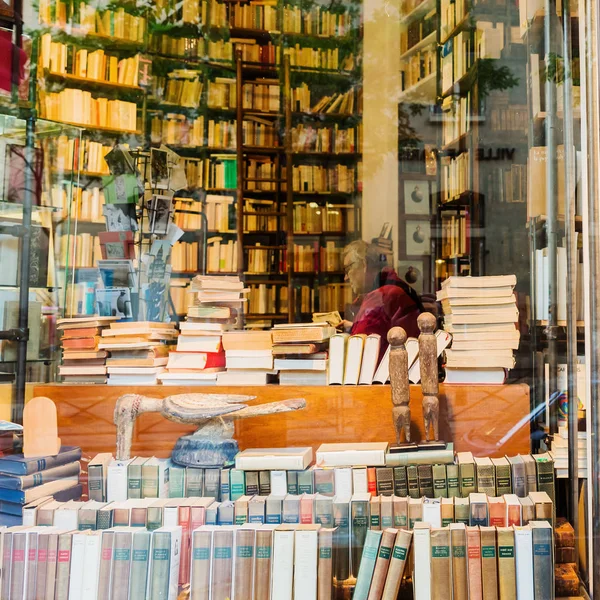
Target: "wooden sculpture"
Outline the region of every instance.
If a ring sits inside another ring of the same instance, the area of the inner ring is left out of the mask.
[[[436,324],[436,317],[430,313],[423,313],[416,319],[420,332],[418,340],[421,384],[423,396],[422,406],[426,441],[430,441],[431,434],[433,434],[433,440],[439,440],[439,401],[437,396],[439,391],[437,359],[437,341],[434,332]]]
[[[396,439],[398,446],[402,441],[402,432],[404,432],[405,442],[409,443],[411,439],[410,427],[411,421],[409,380],[408,375],[408,355],[405,346],[407,337],[406,331],[400,327],[394,327],[388,331],[387,339],[390,345],[389,364],[391,391],[393,407],[392,411],[394,424],[396,432]]]
[[[245,403],[256,397],[241,395],[191,393],[169,396],[163,399],[153,398],[135,394],[128,394],[120,397],[117,401],[114,414],[114,421],[117,428],[117,460],[126,460],[130,458],[131,447],[134,423],[140,413],[159,412],[166,419],[180,423],[199,425],[197,431],[192,434],[180,437],[173,451],[172,458],[175,462],[187,466],[221,466],[232,459],[238,451],[237,443],[233,438],[235,420],[290,411],[300,410],[306,406],[305,399],[293,399],[248,407]]]

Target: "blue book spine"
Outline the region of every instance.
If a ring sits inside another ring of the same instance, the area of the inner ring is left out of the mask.
[[[26,475],[42,471],[71,462],[80,460],[81,456],[81,448],[70,446],[62,446],[59,453],[55,456],[51,456],[40,458],[26,458],[21,455],[13,455],[6,457],[0,458],[0,473],[8,473],[18,475]]]

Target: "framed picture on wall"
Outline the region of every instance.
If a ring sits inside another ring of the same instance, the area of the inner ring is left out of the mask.
[[[404,210],[405,214],[414,215],[430,215],[430,182],[426,180],[418,180],[408,179],[403,182],[404,186]]]
[[[418,294],[422,295],[424,292],[424,283],[426,280],[427,276],[426,272],[427,260],[419,259],[404,259],[397,262],[397,272],[400,278],[413,287]]]
[[[430,242],[431,230],[431,223],[427,220],[406,219],[405,224],[405,254],[411,256],[426,256],[431,254],[431,246]]]

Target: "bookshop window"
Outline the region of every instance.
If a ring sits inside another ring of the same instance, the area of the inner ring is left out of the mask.
[[[55,525],[55,529],[0,529],[0,598],[165,598],[269,600],[443,598],[531,598],[600,596],[600,542],[590,532],[600,529],[600,496],[586,481],[599,478],[600,240],[600,134],[597,8],[591,0],[169,0],[137,1],[0,0],[0,141],[0,525]]]

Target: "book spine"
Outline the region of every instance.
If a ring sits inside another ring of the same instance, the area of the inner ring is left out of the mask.
[[[137,465],[131,464],[128,466],[127,489],[127,497],[133,499],[142,497],[142,465],[138,464]]]
[[[57,567],[58,543],[59,534],[50,534],[48,543],[47,566],[46,585],[45,600],[55,600],[55,594],[56,581]],[[100,600],[100,596],[98,596],[98,600]]]
[[[333,596],[333,538],[334,530],[330,528],[321,528],[318,533],[318,567],[317,571],[318,575],[317,588],[318,592],[317,596],[318,600],[332,600]],[[264,600],[262,599],[256,598],[256,600]]]
[[[545,527],[541,527],[535,522],[532,528],[533,560],[534,586],[534,600],[554,600],[554,578],[553,549],[553,536],[551,526]]]
[[[448,494],[448,498],[456,497],[460,496],[459,473],[458,465],[454,464],[447,464],[446,467],[447,484]]]
[[[220,469],[214,468],[207,468],[204,472],[204,497],[211,497],[215,499],[215,500],[219,500],[220,496],[220,487],[221,473]]]
[[[295,531],[294,550],[294,598],[302,598],[308,600],[317,600],[317,578],[318,556],[318,528],[313,526],[303,526]]]
[[[515,557],[514,534],[512,527],[497,527],[498,566],[499,596],[500,600],[516,600],[517,596],[516,583],[516,572]]]
[[[495,496],[496,491],[495,470],[493,465],[477,465],[477,491],[480,493],[484,493],[491,496]]]
[[[467,526],[467,556],[468,570],[469,592],[469,600],[482,600],[483,596],[482,585],[481,556],[481,546],[480,531],[478,526]]]
[[[79,533],[72,534],[71,555],[71,559],[68,594],[69,598],[81,598],[83,590],[85,549],[85,543],[87,535]]]
[[[387,529],[383,531],[370,587],[368,594],[368,600],[380,600],[383,592],[397,533],[397,529]]]
[[[58,546],[56,574],[56,587],[55,600],[68,600],[69,592],[69,579],[71,559],[72,533],[64,533],[59,535]]]
[[[377,467],[376,470],[376,474],[377,494],[381,496],[390,496],[394,494],[394,476],[393,469],[388,467]]]
[[[192,467],[187,467],[186,472],[186,480],[185,497],[203,497],[204,477],[204,469]]]
[[[501,496],[505,494],[512,494],[512,486],[511,471],[510,464],[506,465],[498,465],[495,467],[496,483],[496,496]]]
[[[450,529],[452,552],[452,571],[453,593],[453,600],[468,600],[468,581],[467,558],[466,527],[455,527],[451,526]]]
[[[445,600],[450,597],[452,587],[451,566],[450,543],[450,532],[449,528],[433,528],[430,535],[431,551],[431,600]]]
[[[37,564],[36,587],[35,585],[36,593],[38,598],[43,597],[45,592],[47,569],[48,543],[49,537],[47,534],[40,534],[38,537]]]
[[[432,465],[433,487],[433,496],[437,498],[438,497],[448,497],[448,488],[446,470],[446,465]]]
[[[12,552],[10,568],[10,598],[17,598],[21,599],[24,595],[26,554],[26,550],[27,534],[20,532],[16,532],[12,534]]]
[[[530,526],[514,527],[515,545],[516,572],[517,598],[534,598],[533,556],[532,533]]]
[[[97,600],[110,600],[112,560],[114,539],[114,531],[103,531],[102,536],[101,551],[99,577],[98,588],[98,595]]]
[[[234,532],[231,530],[217,530],[213,533],[213,552],[211,584],[211,598],[228,598],[232,596],[232,581]]]
[[[193,531],[192,546],[190,600],[210,600],[210,574],[212,546],[212,531],[208,530]]]
[[[367,600],[368,595],[371,584],[383,532],[371,529],[367,533],[365,544],[362,555],[354,593],[353,600]]]
[[[408,465],[407,468],[407,479],[408,495],[412,498],[417,499],[421,497],[420,493],[419,486],[418,470],[416,465]]]
[[[404,497],[408,496],[408,488],[406,466],[398,466],[393,468],[394,480],[394,495],[400,497]]]
[[[114,538],[112,580],[111,584],[112,590],[111,600],[128,600],[131,559],[132,533],[128,532],[116,531]]]
[[[459,463],[460,487],[460,496],[464,498],[469,496],[469,494],[476,491],[475,464],[473,463]]]
[[[181,556],[188,558],[190,553],[191,531],[190,527],[191,511],[191,507],[187,506],[179,506],[178,511],[178,524],[182,527],[181,548]],[[190,564],[189,560],[180,560],[179,585],[187,585],[190,581]]]
[[[482,580],[483,600],[497,600],[498,596],[498,580],[497,563],[496,540],[496,534],[495,527],[480,527],[481,545],[481,566]]]
[[[279,600],[292,600],[293,594],[294,541],[294,531],[285,529],[276,529],[274,533],[273,550],[272,578],[271,598]]]
[[[149,586],[149,600],[169,599],[170,580],[171,542],[171,533],[167,531],[161,531],[157,530],[152,533],[151,568]]]
[[[515,494],[519,497],[526,497],[526,480],[525,465],[520,462],[512,464],[512,470],[513,492]]]
[[[256,532],[256,543],[254,579],[254,600],[270,600],[272,548],[273,532],[269,529],[263,530],[259,528]]]
[[[398,533],[394,545],[382,596],[382,600],[396,600],[397,598],[405,568],[406,562],[412,539],[412,532],[403,528]]]
[[[222,469],[220,475],[220,501],[226,501],[231,500],[230,487],[230,469]]]
[[[236,532],[235,557],[234,582],[234,597],[239,600],[252,600],[253,590],[254,557],[255,533],[253,529],[238,529]]]
[[[84,546],[83,578],[82,591],[81,600],[96,600],[98,588],[99,572],[101,552],[101,535],[88,535],[85,538]],[[133,600],[133,598],[130,594],[130,599]]]

